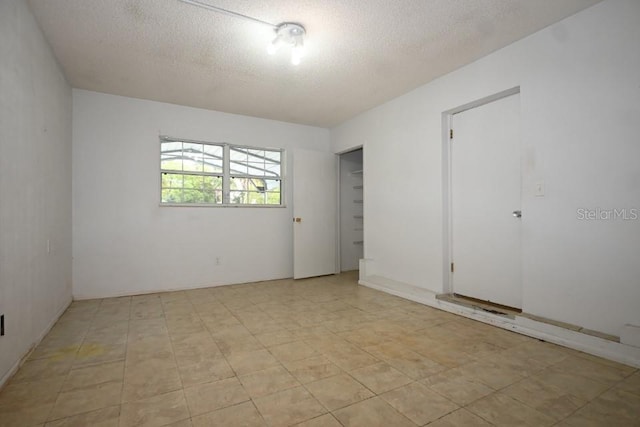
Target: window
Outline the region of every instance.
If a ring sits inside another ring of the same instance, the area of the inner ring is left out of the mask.
[[[254,204],[281,205],[281,151],[257,149],[230,146],[230,195],[229,204]]]
[[[283,185],[282,170],[283,150],[237,146],[229,144],[180,140],[161,136],[160,140],[161,150],[161,204],[174,205],[237,206],[247,205],[270,206],[282,206],[282,189]]]
[[[223,200],[223,169],[224,147],[219,145],[168,140],[161,140],[162,203],[179,204],[221,204]]]

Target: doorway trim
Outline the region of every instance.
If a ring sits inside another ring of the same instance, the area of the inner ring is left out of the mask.
[[[453,257],[452,246],[453,233],[451,225],[453,220],[452,201],[452,190],[451,186],[452,176],[452,162],[450,138],[452,127],[453,115],[520,93],[520,86],[516,86],[505,90],[467,103],[443,112],[441,116],[442,142],[442,178],[443,186],[442,190],[443,228],[443,233],[442,237],[443,245],[443,263],[442,268],[443,276],[443,294],[453,293],[453,284],[451,266]]]
[[[342,176],[340,164],[341,156],[348,153],[360,150],[363,150],[363,181],[365,176],[364,173],[365,168],[364,151],[364,145],[360,144],[335,153],[338,159],[337,196],[337,213],[336,211],[337,219],[337,228],[336,233],[337,237],[336,242],[337,247],[336,250],[336,274],[340,274],[342,271],[342,267],[341,263],[342,257],[341,250],[342,234],[341,230],[342,225],[341,218],[342,207],[341,200],[341,184]],[[362,250],[366,250],[364,246]]]

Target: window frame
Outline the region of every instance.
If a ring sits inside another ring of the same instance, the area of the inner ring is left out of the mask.
[[[286,150],[283,148],[278,148],[233,144],[222,142],[213,142],[172,137],[161,135],[159,139],[158,165],[159,169],[159,207],[207,207],[240,208],[286,208]],[[222,203],[184,203],[162,202],[162,177],[164,173],[172,173],[185,175],[206,176],[220,176],[222,179]],[[200,144],[222,147],[223,151],[222,162],[222,173],[212,172],[182,171],[166,170],[162,169],[162,142],[176,142]],[[250,178],[280,180],[280,204],[264,204],[230,203],[231,185],[231,178]],[[265,176],[231,173],[231,163],[230,152],[232,148],[237,148],[245,150],[252,150],[280,152],[280,173],[278,177],[272,178]]]

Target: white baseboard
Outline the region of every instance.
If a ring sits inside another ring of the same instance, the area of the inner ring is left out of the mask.
[[[181,287],[175,287],[145,290],[139,290],[119,292],[97,293],[73,293],[73,300],[82,300],[99,299],[146,295],[160,293],[186,291],[224,286],[228,286],[251,283],[258,283],[268,281],[284,280],[291,279],[291,275],[287,277],[277,277],[241,282],[230,282],[212,283],[192,284]]]
[[[622,329],[620,337],[620,341],[621,343],[637,347],[640,347],[640,326],[630,324],[626,324]]]
[[[38,336],[29,348],[15,363],[8,372],[3,375],[0,379],[0,391],[7,382],[11,379],[37,346],[50,331],[70,305],[74,299],[70,298],[57,313],[44,330]]]
[[[360,279],[359,284],[432,307],[508,330],[563,346],[638,368],[640,368],[640,348],[611,341],[520,316],[510,318],[490,313],[480,310],[436,299],[436,293],[425,289],[377,276],[368,276]]]

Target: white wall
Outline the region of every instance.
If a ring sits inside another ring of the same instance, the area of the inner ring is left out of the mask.
[[[367,272],[441,293],[445,282],[443,251],[443,112],[513,87],[520,86],[523,154],[523,307],[526,312],[617,335],[625,323],[640,325],[640,221],[578,221],[577,208],[640,208],[640,142],[640,2],[633,0],[609,0],[594,6],[435,81],[346,122],[331,132],[334,153],[363,144],[366,166],[365,195]],[[539,180],[546,181],[546,198],[533,198],[533,183]]]
[[[329,151],[329,131],[324,129],[97,93],[73,89],[73,96],[73,259],[74,298],[100,297],[264,280],[291,277],[293,272],[291,186],[285,183],[287,208],[159,207],[159,134],[196,140],[282,148],[287,149],[288,179],[291,171],[291,157],[294,147]],[[220,265],[215,264],[216,257],[221,257]]]
[[[354,200],[363,200],[363,190],[354,188],[356,186],[363,184],[363,174],[353,174],[352,171],[362,171],[363,167],[362,154],[362,150],[358,150],[340,155],[340,255],[341,261],[340,265],[341,271],[348,271],[357,270],[359,265],[359,261],[363,256],[363,244],[354,244],[354,241],[363,241],[363,219],[354,218],[354,216],[363,216],[363,203],[354,203]]]
[[[33,344],[39,341],[71,299],[71,90],[64,77],[25,2],[18,0],[2,0],[0,4],[0,313],[4,313],[6,335],[0,338],[0,387]],[[51,243],[47,253],[47,239]]]

